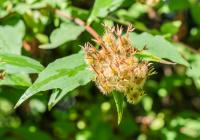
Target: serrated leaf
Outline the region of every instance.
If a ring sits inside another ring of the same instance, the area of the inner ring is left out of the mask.
[[[24,56],[16,55],[17,54],[12,54],[0,53],[0,70],[3,70],[7,72],[5,73],[38,73],[42,71],[43,70],[43,66],[37,61],[28,57]]]
[[[46,69],[40,73],[38,79],[34,82],[32,86],[28,88],[24,94],[21,97],[17,103],[15,107],[17,107],[26,100],[30,97],[39,92],[54,89],[59,89],[60,91],[59,95],[55,96],[53,101],[51,98],[49,105],[49,108],[53,107],[56,103],[70,91],[81,85],[85,85],[86,84],[90,81],[93,76],[93,74],[88,68],[84,60],[84,56],[83,53],[80,53],[76,54],[59,59],[58,59],[54,62],[48,65]]]
[[[39,47],[43,49],[52,49],[57,47],[69,41],[75,40],[81,33],[82,32],[84,31],[84,28],[80,26],[75,25],[75,24],[70,23],[66,24],[67,23],[63,24],[57,29],[56,29],[51,33],[50,38],[50,43],[48,44],[40,45]]]
[[[22,43],[23,33],[24,35],[23,31],[19,30],[22,28],[20,27],[19,28],[12,26],[0,26],[0,51],[1,53],[5,53],[20,54],[21,52]],[[19,26],[24,26],[21,24],[20,24]]]
[[[123,113],[123,99],[124,97],[122,93],[118,92],[113,92],[113,96],[115,101],[116,106],[118,115],[118,125],[119,125],[122,119]]]
[[[117,9],[122,3],[125,0],[95,0],[95,4],[94,5],[91,13],[88,19],[88,24],[90,24],[95,18],[99,17],[103,17],[107,16],[108,13],[113,11]]]
[[[134,47],[135,47],[141,50],[146,46],[148,50],[147,51],[153,55],[155,55],[157,57],[170,60],[179,64],[181,64],[187,66],[189,65],[187,61],[184,59],[182,57],[175,46],[166,40],[161,36],[158,35],[154,36],[148,33],[137,34],[135,33],[131,33],[130,36],[131,41]]]

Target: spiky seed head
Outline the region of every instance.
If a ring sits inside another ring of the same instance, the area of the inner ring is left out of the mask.
[[[85,60],[89,65],[91,70],[97,73],[93,79],[100,90],[103,94],[108,94],[113,91],[117,91],[121,92],[126,96],[129,103],[137,103],[140,97],[144,95],[143,87],[146,80],[148,76],[154,73],[154,69],[149,67],[152,65],[149,62],[142,60],[139,61],[135,56],[135,54],[140,51],[133,47],[129,39],[129,33],[135,29],[129,24],[126,35],[122,36],[123,28],[118,26],[116,27],[110,27],[104,24],[105,32],[103,36],[102,35],[101,41],[97,41],[101,46],[101,48],[97,49],[89,43],[86,43],[83,49],[85,53]]]

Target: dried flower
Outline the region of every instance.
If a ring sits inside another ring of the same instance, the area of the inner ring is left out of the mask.
[[[123,28],[118,26],[116,27],[111,27],[104,25],[105,29],[105,33],[101,39],[102,40],[95,41],[102,46],[98,49],[93,46],[89,43],[86,43],[83,49],[85,53],[85,58],[90,67],[90,69],[96,73],[96,75],[93,80],[94,80],[96,84],[103,94],[108,94],[113,91],[117,91],[121,92],[126,96],[129,103],[134,103],[138,101],[140,97],[144,95],[143,86],[148,76],[152,74],[153,69],[148,66],[152,65],[146,61],[140,60],[134,56],[139,50],[133,47],[129,39],[129,33],[135,29],[129,24],[126,34],[122,35]]]

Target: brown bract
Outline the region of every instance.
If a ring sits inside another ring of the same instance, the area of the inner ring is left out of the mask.
[[[83,49],[85,53],[85,60],[89,65],[91,70],[95,72],[96,74],[93,80],[94,80],[96,84],[103,94],[108,94],[114,91],[118,91],[122,93],[127,97],[127,101],[131,103],[136,103],[140,97],[144,95],[143,86],[147,78],[153,72],[152,68],[149,68],[150,64],[146,61],[140,60],[134,56],[139,50],[133,47],[129,39],[129,33],[134,30],[130,24],[125,35],[122,35],[123,30],[122,27],[116,26],[118,27],[110,27],[104,25],[105,29],[105,33],[100,41],[96,42],[102,46],[98,49],[93,46],[89,43],[86,43]]]

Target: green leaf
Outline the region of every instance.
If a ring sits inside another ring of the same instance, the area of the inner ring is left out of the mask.
[[[133,56],[136,56],[138,58],[149,61],[157,62],[165,64],[175,64],[175,63],[164,60],[159,57],[158,57],[147,52],[141,51],[143,52],[138,52]]]
[[[192,16],[195,22],[199,25],[200,25],[200,17],[199,19],[200,11],[200,4],[198,3],[196,4],[194,4],[191,9]]]
[[[163,34],[167,34],[171,35],[169,36],[174,35],[178,32],[181,25],[181,21],[175,21],[171,22],[168,22],[164,23],[161,27],[161,29],[160,29]]]
[[[123,113],[123,99],[124,97],[122,93],[118,92],[113,92],[113,95],[115,102],[118,114],[118,125],[119,125],[122,119]]]
[[[31,81],[28,75],[24,73],[20,74],[6,74],[4,79],[2,80],[0,80],[0,85],[4,85],[15,86],[29,86],[31,85]]]
[[[56,29],[51,33],[50,38],[50,44],[45,44],[40,46],[40,48],[45,49],[52,49],[57,47],[69,41],[75,40],[81,33],[82,32],[84,31],[84,28],[80,26],[75,25],[75,24],[70,23],[66,24],[67,23],[63,24],[57,29]]]
[[[28,57],[18,55],[14,54],[12,54],[0,53],[0,70],[3,70],[7,72],[5,73],[38,73],[42,71],[43,70],[43,66],[37,61]]]
[[[21,97],[15,107],[17,107],[26,100],[30,97],[37,93],[41,91],[44,91],[52,89],[60,89],[59,94],[57,94],[56,95],[52,101],[52,97],[51,98],[49,104],[49,108],[51,108],[60,100],[70,91],[81,85],[85,85],[86,84],[90,81],[93,76],[93,74],[88,68],[84,60],[84,56],[82,52],[77,54],[76,54],[59,59],[58,59],[54,62],[48,65],[46,69],[44,69],[44,71],[40,73],[38,78],[32,86],[28,88],[24,94]],[[56,94],[54,93],[52,96],[54,95]]]
[[[132,33],[130,34],[130,38],[133,45],[135,47],[141,50],[146,46],[148,50],[149,53],[156,56],[157,57],[170,60],[179,64],[181,64],[187,66],[189,65],[187,61],[184,59],[182,57],[175,46],[166,40],[161,36],[158,35],[154,36],[150,34],[145,32],[145,33],[140,34]]]
[[[22,15],[26,13],[27,12],[31,11],[30,4],[22,3],[20,3],[16,5],[13,10],[17,12]]]
[[[21,53],[22,41],[23,35],[22,31],[19,30],[19,28],[10,26],[0,26],[0,52],[3,53],[8,53],[19,54]],[[21,26],[20,24],[19,26]]]
[[[199,73],[200,67],[200,55],[196,54],[198,55],[193,55],[192,58],[192,62],[190,63],[191,65],[190,69],[189,67],[187,73],[186,74],[190,77],[191,77],[195,78],[200,79],[200,71]]]
[[[124,21],[128,20],[132,20],[131,21],[138,18],[144,14],[147,13],[148,9],[148,6],[144,4],[138,3],[134,3],[128,10],[122,9],[116,11],[116,13],[119,17],[124,18]],[[134,25],[136,28],[135,23],[137,23],[138,25],[139,21],[134,21]],[[146,25],[141,25],[144,26]],[[142,22],[141,24],[143,24]]]
[[[173,11],[177,11],[184,10],[188,8],[189,8],[190,4],[191,3],[187,0],[176,1],[174,0],[170,0],[169,3],[169,8]]]
[[[97,18],[98,17],[102,17],[100,18],[107,16],[108,13],[113,11],[117,9],[122,3],[125,0],[95,0],[95,4],[94,5],[91,13],[88,19],[88,24],[93,23],[91,22]]]
[[[191,56],[192,62],[190,63],[191,65],[191,67],[188,67],[186,73],[187,76],[192,78],[194,81],[198,89],[199,88],[200,90],[200,71],[199,73],[200,67],[200,55],[196,54],[197,55],[193,55]]]

